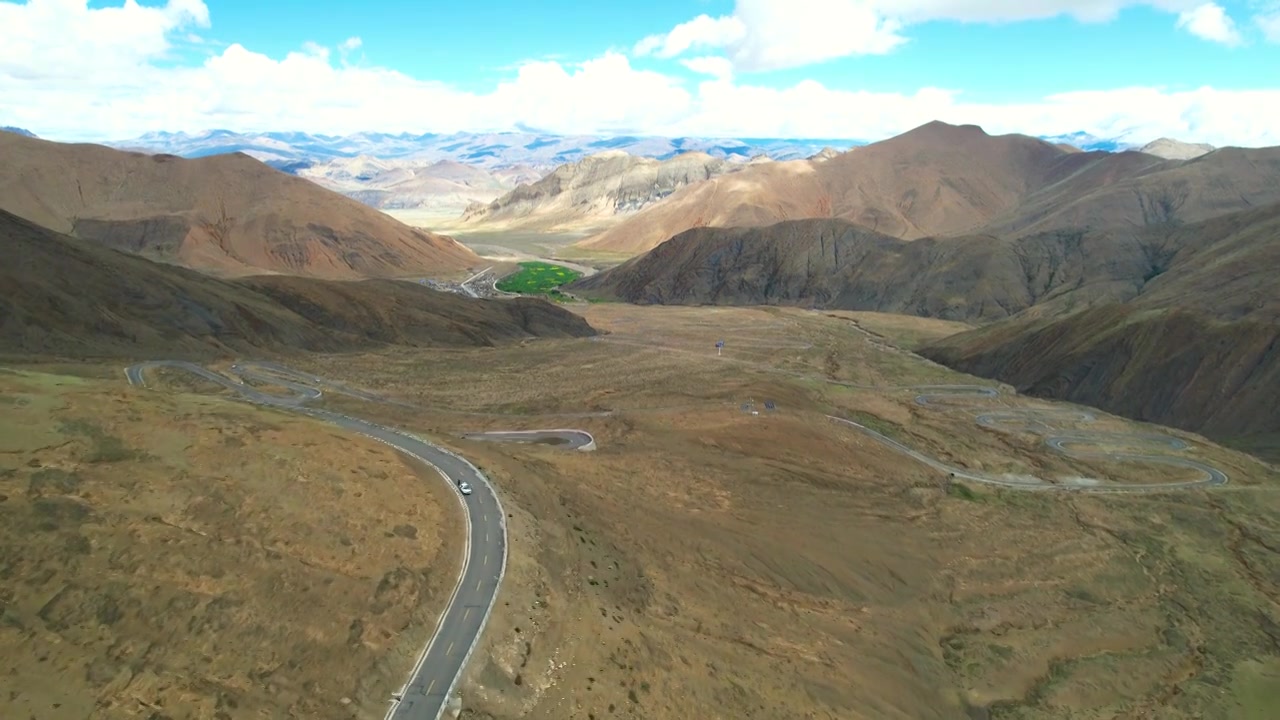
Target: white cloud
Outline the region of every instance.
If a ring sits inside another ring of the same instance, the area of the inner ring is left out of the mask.
[[[361,38],[357,36],[353,36],[348,38],[339,45],[340,50],[349,52],[358,49],[362,46],[363,42]]]
[[[94,77],[103,77],[126,70],[141,62],[162,56],[171,49],[170,35],[178,30],[210,26],[209,11],[201,0],[170,0],[164,7],[143,7],[131,1],[122,6],[89,10],[86,0],[30,0],[26,4],[0,3],[0,76],[39,77],[65,77],[88,72]]]
[[[711,77],[697,84],[633,66],[625,55],[611,52],[582,64],[548,60],[525,62],[490,93],[472,93],[384,68],[347,64],[319,45],[273,58],[234,43],[196,66],[172,66],[170,41],[209,23],[202,4],[174,2],[162,9],[126,5],[112,13],[65,0],[37,0],[26,5],[0,4],[0,24],[7,38],[0,46],[0,124],[25,127],[54,140],[123,139],[154,130],[298,130],[339,134],[363,131],[426,132],[509,130],[518,123],[562,133],[647,133],[669,135],[880,139],[935,119],[981,125],[991,133],[1020,132],[1049,135],[1080,130],[1107,137],[1129,132],[1136,142],[1164,135],[1218,145],[1280,145],[1280,90],[1226,91],[1203,88],[1191,91],[1134,88],[1054,95],[1018,105],[973,104],[955,90],[927,88],[906,94],[834,90],[809,80],[781,90],[753,85],[732,77],[726,57],[688,57],[690,68]],[[57,68],[48,68],[48,56],[61,61]],[[81,51],[80,43],[90,43],[96,52]]]
[[[1126,7],[1147,6],[1179,15],[1175,25],[1201,37],[1218,42],[1238,42],[1234,24],[1221,5],[1195,0],[737,0],[733,14],[716,18],[703,15],[675,27],[669,34],[649,36],[636,45],[635,54],[674,57],[692,49],[721,48],[737,70],[749,72],[793,68],[847,56],[886,54],[909,40],[902,31],[910,25],[939,20],[996,23],[1045,19],[1065,15],[1085,23],[1111,21]]]
[[[1276,43],[1280,43],[1280,9],[1270,13],[1266,13],[1255,16],[1254,21],[1262,31],[1265,37],[1269,42]]]
[[[328,48],[321,45],[313,41],[305,41],[302,46],[304,53],[311,56],[326,60],[329,56],[330,52]]]
[[[1228,45],[1235,45],[1241,43],[1241,37],[1232,18],[1227,15],[1223,7],[1215,3],[1206,3],[1187,11],[1180,13],[1177,23],[1177,27],[1184,29],[1196,36],[1206,40]]]
[[[733,71],[732,62],[726,58],[715,56],[700,56],[680,60],[681,64],[693,72],[712,76],[722,80],[732,79]]]
[[[713,47],[717,48],[740,41],[747,31],[745,24],[736,17],[729,16],[714,19],[704,14],[679,25],[664,35],[655,35],[644,38],[636,45],[633,52],[639,56],[655,54],[659,57],[669,58],[691,49]]]

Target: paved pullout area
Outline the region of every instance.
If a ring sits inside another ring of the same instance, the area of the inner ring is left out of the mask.
[[[323,395],[324,390],[381,403],[387,400],[273,363],[238,363],[229,368],[238,380],[193,363],[181,361],[150,361],[127,367],[124,374],[132,385],[145,386],[145,371],[160,367],[184,371],[231,390],[247,401],[302,413],[378,440],[437,470],[455,489],[462,480],[472,485],[471,495],[456,494],[464,509],[468,537],[461,575],[437,628],[415,664],[406,683],[386,715],[389,720],[434,719],[440,717],[491,612],[506,566],[506,522],[501,503],[487,479],[475,466],[459,456],[406,433],[348,415],[305,406]],[[551,441],[591,436],[578,430],[551,430],[544,434]],[[252,381],[290,390],[294,395],[277,395],[250,386]],[[541,431],[526,431],[519,439],[538,438]]]

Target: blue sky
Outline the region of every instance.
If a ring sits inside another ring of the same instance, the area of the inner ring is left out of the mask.
[[[989,129],[1048,134],[1080,130],[1101,134],[1129,131],[1221,143],[1280,144],[1274,121],[1280,97],[1280,0],[652,0],[646,3],[502,0],[483,3],[304,0],[139,0],[139,6],[106,0],[0,0],[0,78],[0,124],[32,125],[50,136],[85,138],[219,127],[244,130],[387,131],[501,130],[524,124],[559,131],[876,138],[934,119],[981,124]],[[1071,16],[1083,7],[1097,11],[1088,23]],[[76,108],[96,107],[95,128]]]
[[[1221,89],[1265,87],[1280,78],[1280,43],[1266,43],[1259,28],[1241,27],[1249,42],[1241,47],[1209,42],[1176,28],[1171,14],[1140,6],[1123,9],[1115,21],[1088,24],[1063,16],[1044,20],[996,24],[928,22],[910,29],[910,42],[888,54],[842,58],[806,67],[752,74],[751,82],[778,88],[811,78],[831,88],[905,92],[928,86],[955,88],[989,102],[1033,100],[1051,92],[1142,85],[1192,88],[1208,84]],[[444,80],[469,91],[487,92],[520,61],[548,58],[571,62],[588,60],[612,48],[625,51],[643,37],[667,31],[697,15],[731,15],[733,1],[667,0],[586,3],[580,0],[489,0],[481,13],[462,2],[347,2],[339,0],[208,0],[214,24],[209,36],[278,57],[310,40],[331,47],[352,36],[361,37],[365,62],[400,70],[418,78]],[[650,59],[635,65],[692,78],[697,76],[676,62]],[[1246,18],[1250,2],[1224,4],[1244,11]],[[95,7],[119,3],[91,2]]]

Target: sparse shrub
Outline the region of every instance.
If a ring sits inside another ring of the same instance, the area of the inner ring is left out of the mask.
[[[402,524],[394,527],[392,533],[397,536],[408,539],[416,539],[418,532],[416,526],[409,524]]]
[[[81,478],[74,473],[56,468],[43,468],[32,473],[29,481],[28,492],[29,496],[38,496],[49,492],[59,494],[68,494],[75,491],[81,483]]]
[[[1074,587],[1064,591],[1068,597],[1086,602],[1092,604],[1100,604],[1101,602],[1099,598],[1086,588],[1080,587]]]
[[[105,435],[94,438],[94,446],[84,458],[86,462],[92,463],[115,462],[130,460],[137,458],[137,452],[130,448],[119,438],[113,436]]]

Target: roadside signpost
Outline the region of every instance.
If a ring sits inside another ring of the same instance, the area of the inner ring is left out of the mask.
[[[717,356],[721,356],[721,351],[724,345],[724,340],[720,340],[716,342]]]

